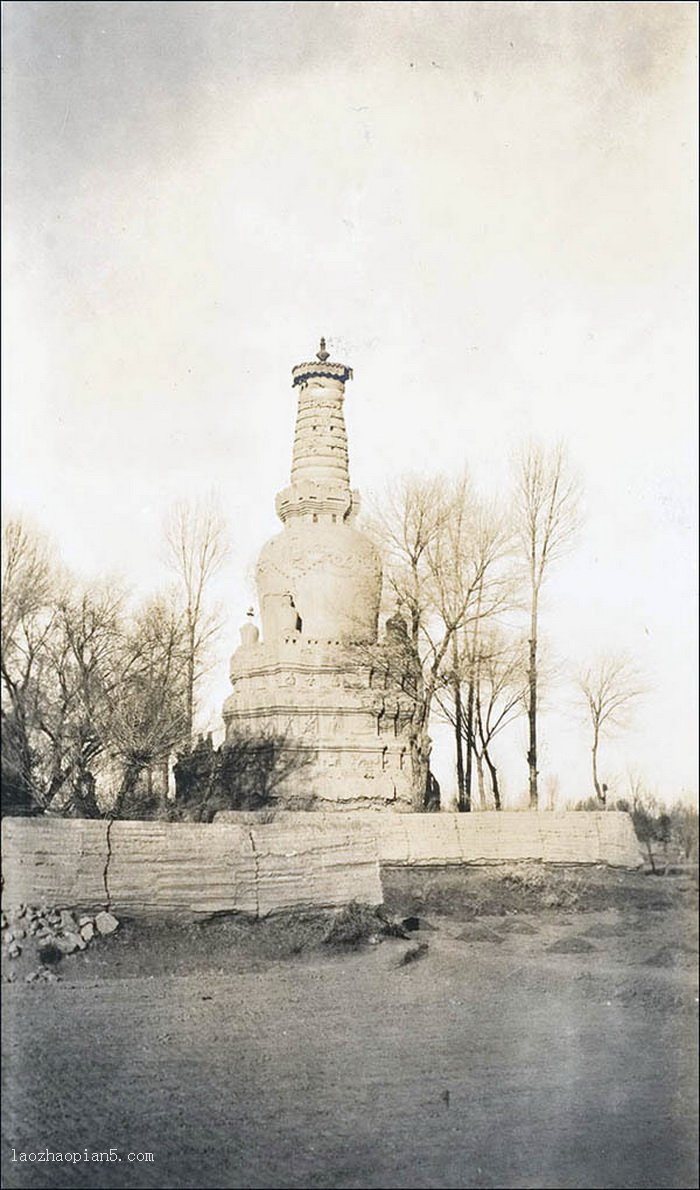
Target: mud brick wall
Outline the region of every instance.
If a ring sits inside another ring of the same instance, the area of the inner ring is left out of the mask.
[[[549,812],[535,813],[513,812],[469,814],[401,815],[401,821],[379,827],[378,842],[381,862],[398,864],[487,863],[530,860],[556,864],[590,864],[603,863],[613,866],[638,867],[643,860],[629,814],[613,812]]]
[[[186,918],[235,911],[262,916],[278,911],[314,907],[335,907],[354,901],[380,905],[382,898],[379,864],[427,866],[494,863],[527,860],[554,863],[597,863],[634,868],[642,864],[642,855],[628,814],[581,812],[429,814],[279,812],[273,822],[263,823],[254,815],[223,811],[213,824],[13,818],[3,819],[3,898],[5,905],[28,904],[92,909],[103,906],[125,915],[162,915]]]
[[[292,812],[278,811],[274,821],[289,824],[316,819],[329,826],[340,819],[360,821],[377,834],[380,863],[400,865],[433,865],[494,863],[526,860],[567,864],[605,863],[609,865],[634,868],[640,866],[643,859],[630,816],[620,812],[509,812],[406,814],[386,812],[358,812],[348,816],[336,813]],[[216,821],[254,821],[255,814],[223,811],[216,815]]]
[[[45,817],[36,819],[6,818],[2,824],[3,874],[3,902],[8,907],[19,903],[91,909],[104,906],[124,915],[154,915],[194,918],[214,913],[236,911],[261,916],[277,911],[314,907],[334,907],[354,901],[380,905],[382,898],[375,833],[361,822],[234,825],[228,823],[186,824],[161,822],[72,820]]]

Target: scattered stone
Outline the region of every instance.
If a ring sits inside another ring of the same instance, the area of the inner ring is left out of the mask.
[[[101,911],[95,918],[95,926],[98,932],[102,935],[108,935],[114,932],[119,927],[119,920],[107,911]]]
[[[63,936],[56,939],[55,944],[63,954],[69,955],[80,949],[84,948],[85,944],[78,934],[68,933]]]
[[[11,959],[17,959],[23,952],[25,941],[32,944],[32,954],[36,951],[39,962],[47,965],[39,969],[39,973],[32,973],[32,978],[22,976],[26,982],[35,982],[38,978],[52,983],[59,977],[47,967],[59,962],[63,957],[85,949],[99,933],[107,935],[114,932],[119,926],[118,919],[106,911],[98,914],[101,925],[97,926],[95,914],[78,914],[66,909],[20,905],[2,913],[2,934],[3,952]]]
[[[595,947],[585,938],[578,936],[574,936],[569,938],[565,938],[549,945],[546,949],[549,953],[568,954],[572,954],[589,952],[595,950]]]

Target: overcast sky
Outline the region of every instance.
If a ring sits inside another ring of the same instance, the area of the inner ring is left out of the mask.
[[[542,614],[547,649],[563,663],[543,720],[542,778],[568,798],[589,794],[589,740],[572,715],[565,670],[611,647],[630,650],[651,687],[630,731],[606,747],[602,768],[622,794],[630,767],[664,798],[696,790],[696,241],[696,5],[687,3],[60,3],[4,3],[4,501],[53,535],[67,563],[85,576],[121,572],[143,593],[162,585],[161,525],[171,500],[217,490],[228,516],[234,552],[220,585],[228,622],[205,701],[214,720],[227,691],[227,658],[252,595],[247,577],[260,546],[276,529],[274,494],[287,483],[295,407],[290,370],[313,353],[323,332],[334,357],[355,368],[346,399],[352,481],[367,495],[406,470],[470,470],[484,492],[506,490],[512,452],[524,438],[565,439],[585,488],[585,521],[577,546],[551,577]],[[501,749],[508,799],[515,805],[527,784],[524,723]],[[436,765],[444,789],[452,787],[451,754],[440,744]]]

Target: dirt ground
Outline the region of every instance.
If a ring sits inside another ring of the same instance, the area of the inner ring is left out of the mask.
[[[517,865],[505,870],[384,871],[387,916],[417,915],[421,927],[404,940],[371,929],[357,948],[324,944],[328,918],[279,918],[260,923],[229,917],[187,927],[123,922],[117,934],[60,963],[58,983],[25,983],[20,969],[4,988],[4,1071],[3,1186],[12,1187],[410,1188],[696,1187],[697,888],[688,878],[661,878],[601,869],[557,870]],[[14,1154],[80,1151],[81,1163],[21,1163]],[[122,1160],[95,1163],[84,1156],[112,1148]],[[129,1162],[129,1153],[153,1153],[153,1162]]]

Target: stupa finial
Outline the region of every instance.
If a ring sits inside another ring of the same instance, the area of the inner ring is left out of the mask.
[[[321,363],[325,363],[329,358],[329,353],[326,349],[326,342],[324,337],[321,337],[320,342],[320,348],[317,354],[317,358]]]

